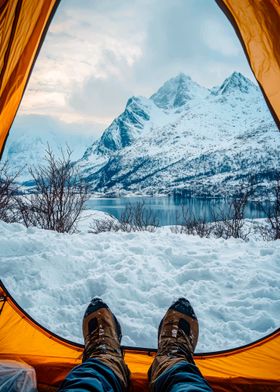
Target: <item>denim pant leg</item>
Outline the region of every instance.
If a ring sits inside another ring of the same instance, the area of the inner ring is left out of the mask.
[[[106,365],[97,359],[89,359],[82,364],[72,369],[63,382],[60,387],[59,392],[68,392],[72,391],[77,392],[123,392],[121,385],[118,378],[112,370]]]
[[[203,377],[199,370],[196,366],[185,361],[183,361],[176,364],[170,368],[164,371],[157,379],[154,385],[154,391],[157,392],[212,392],[211,388],[207,382]]]

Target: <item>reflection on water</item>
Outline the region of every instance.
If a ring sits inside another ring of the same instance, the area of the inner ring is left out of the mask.
[[[176,215],[181,214],[183,205],[186,211],[193,213],[197,217],[205,217],[207,221],[212,222],[212,211],[217,214],[218,214],[220,210],[226,210],[228,205],[228,201],[224,199],[185,198],[179,197],[167,196],[165,197],[140,197],[118,198],[90,199],[87,203],[87,208],[102,211],[119,218],[126,205],[129,203],[145,202],[145,208],[151,208],[152,210],[157,216],[159,220],[160,226],[176,224]],[[263,218],[265,215],[260,205],[256,202],[251,201],[246,205],[245,216],[247,218]]]

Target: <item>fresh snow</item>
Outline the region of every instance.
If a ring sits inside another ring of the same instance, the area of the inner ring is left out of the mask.
[[[85,222],[90,220],[86,214],[81,227],[82,232],[70,235],[32,228],[27,229],[19,224],[7,224],[0,221],[0,275],[10,292],[23,308],[41,324],[58,334],[73,341],[82,342],[81,323],[82,317],[88,303],[93,296],[101,296],[110,306],[120,321],[123,329],[123,345],[156,347],[157,328],[161,318],[172,301],[181,296],[187,297],[194,306],[200,325],[200,336],[197,351],[214,351],[246,344],[275,330],[280,325],[280,241],[268,242],[251,239],[247,242],[239,240],[208,239],[171,233],[167,228],[161,228],[155,233],[142,232],[132,233],[103,233],[96,235],[87,233]],[[98,218],[103,216],[99,213]]]

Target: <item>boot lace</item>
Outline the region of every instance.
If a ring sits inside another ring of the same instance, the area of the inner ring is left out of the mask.
[[[101,354],[108,354],[118,356],[122,356],[122,351],[120,346],[118,342],[104,331],[99,325],[87,336],[86,340],[85,349],[83,355],[83,359],[98,356]]]
[[[176,357],[181,356],[192,360],[193,348],[191,341],[191,337],[186,334],[182,329],[178,329],[175,325],[173,330],[173,322],[168,323],[171,327],[171,331],[175,330],[176,332],[175,336],[171,335],[167,335],[161,338],[160,347],[158,351],[158,355],[166,355],[170,357]]]

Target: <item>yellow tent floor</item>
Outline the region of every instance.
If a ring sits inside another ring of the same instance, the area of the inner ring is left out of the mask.
[[[0,359],[11,359],[25,362],[35,368],[39,390],[54,390],[73,367],[81,362],[83,346],[66,340],[58,336],[41,326],[22,309],[10,295],[2,282],[0,280]],[[218,352],[195,355],[195,361],[204,376],[209,382],[215,391],[263,391],[280,391],[280,328],[273,333],[257,341],[242,347]],[[155,350],[138,348],[124,347],[125,360],[131,371],[132,386],[134,391],[143,391],[148,390],[147,372],[155,354]]]

